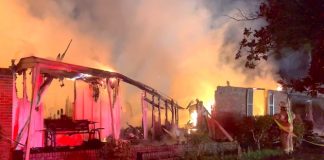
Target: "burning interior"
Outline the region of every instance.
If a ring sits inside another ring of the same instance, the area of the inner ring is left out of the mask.
[[[14,149],[25,149],[25,159],[29,159],[31,148],[44,147],[74,146],[81,145],[84,140],[90,141],[95,140],[100,142],[106,142],[108,137],[115,139],[120,139],[120,136],[144,140],[153,139],[162,139],[164,133],[179,142],[179,137],[181,140],[182,129],[178,128],[179,122],[179,110],[185,109],[177,104],[173,99],[162,94],[156,90],[140,82],[134,80],[116,72],[107,71],[64,63],[59,60],[55,61],[36,57],[27,57],[21,59],[18,64],[12,63],[11,69],[15,80],[20,76],[22,77],[22,98],[17,98],[17,89],[15,85],[13,87],[13,111],[12,120],[13,124],[11,137],[14,142]],[[139,129],[129,125],[132,131],[126,135],[121,134],[121,119],[123,118],[121,112],[120,91],[119,89],[122,82],[127,83],[136,87],[142,91],[141,101],[142,107],[142,125]],[[47,119],[44,118],[44,107],[42,101],[46,96],[46,92],[54,79],[58,79],[62,88],[65,80],[73,81],[74,91],[74,96],[72,106],[58,110],[54,113],[50,113]],[[232,137],[222,128],[218,122],[211,118],[211,115],[198,99],[196,104],[189,105],[191,115],[191,119],[186,128],[187,133],[193,132],[198,129],[207,129],[214,125],[214,130],[220,130],[231,141],[233,141]],[[27,71],[30,71],[32,83],[31,88],[27,87]],[[151,120],[148,119],[148,114],[151,114]],[[27,97],[29,90],[31,97]],[[149,127],[148,121],[152,121]],[[83,87],[88,87],[87,91]]]

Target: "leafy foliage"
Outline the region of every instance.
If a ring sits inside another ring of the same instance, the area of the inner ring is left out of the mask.
[[[270,55],[274,56],[276,58],[280,58],[283,54],[283,49],[288,48],[298,51],[306,51],[311,53],[311,61],[307,76],[299,79],[289,80],[285,77],[280,82],[284,86],[301,92],[305,91],[314,96],[318,93],[324,93],[324,13],[324,4],[322,0],[291,0],[287,1],[279,0],[267,0],[260,4],[259,9],[255,15],[258,18],[266,19],[267,25],[257,30],[253,30],[250,28],[245,28],[243,32],[244,37],[241,41],[239,50],[236,54],[236,60],[246,54],[246,61],[245,66],[252,69],[256,67],[258,61],[263,60],[267,60]],[[243,16],[243,20],[252,20],[256,18],[251,19]]]
[[[259,150],[264,147],[265,147],[274,140],[268,138],[270,138],[271,137],[270,132],[271,134],[270,130],[274,124],[274,122],[271,116],[256,116],[254,117],[243,117],[243,119],[239,122],[239,126],[238,131],[239,131],[236,136],[239,142],[244,146],[256,148]]]
[[[300,147],[302,143],[302,139],[304,138],[304,135],[306,132],[305,126],[303,122],[301,121],[297,121],[295,120],[293,124],[294,128],[294,133],[296,136],[296,138],[294,139],[296,139],[294,144],[295,144],[296,147]]]
[[[276,146],[274,142],[280,142],[280,130],[274,121],[272,116],[267,115],[265,116],[243,117],[240,119],[236,119],[233,123],[232,121],[232,126],[235,126],[236,128],[235,132],[230,132],[240,144],[243,149],[247,149],[250,148],[259,150],[269,148],[275,148]],[[294,121],[294,132],[297,137],[295,137],[295,143],[296,147],[300,146],[303,137],[305,133],[304,122]],[[228,126],[224,126],[225,130]]]

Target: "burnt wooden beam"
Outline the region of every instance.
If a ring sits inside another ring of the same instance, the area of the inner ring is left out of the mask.
[[[132,79],[122,74],[116,72],[112,72],[98,69],[87,67],[71,64],[66,63],[58,61],[41,58],[33,56],[29,57],[22,58],[16,66],[13,66],[17,73],[21,73],[22,71],[27,69],[29,68],[33,68],[37,65],[39,65],[41,69],[41,73],[43,74],[47,74],[52,75],[56,77],[60,77],[69,78],[73,77],[81,73],[90,75],[95,78],[101,79],[106,78],[117,78],[138,88],[152,95],[161,99],[161,100],[171,104],[172,98],[171,98],[167,96],[163,95],[153,88],[138,81]],[[185,109],[184,108],[174,103],[174,107],[181,109]]]
[[[169,123],[168,122],[168,104],[166,100],[165,102],[165,124]]]
[[[179,108],[175,108],[175,114],[176,112],[175,116],[176,115],[175,117],[177,127],[179,124]]]
[[[158,108],[158,104],[157,104],[153,101],[149,100],[148,98],[144,98],[145,101],[152,105],[152,107],[155,106],[153,107]],[[165,108],[160,106],[161,109],[165,109]]]
[[[171,124],[174,125],[175,120],[174,117],[175,119],[174,112],[174,104],[172,100],[171,107],[171,116],[172,114]]]
[[[154,129],[155,120],[154,109],[155,108],[154,105],[154,96],[152,96],[152,105],[151,103],[152,107],[152,128]],[[153,137],[154,137],[154,136],[153,135]]]
[[[159,125],[161,125],[161,112],[160,101],[160,97],[158,100],[158,117]]]

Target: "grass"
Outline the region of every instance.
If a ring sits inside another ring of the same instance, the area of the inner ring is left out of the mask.
[[[264,150],[260,150],[243,153],[241,158],[239,159],[242,160],[260,160],[267,159],[275,157],[279,157],[284,154],[283,153],[281,150],[267,149],[262,149]],[[183,159],[190,160],[236,160],[238,159],[237,155],[222,155],[224,156],[209,154],[211,155],[202,155],[198,157],[193,153],[192,153],[188,155]]]
[[[243,153],[242,158],[242,160],[260,160],[272,157],[276,157],[281,155],[284,153],[280,150],[268,149],[262,149],[264,150],[260,150],[249,152]]]

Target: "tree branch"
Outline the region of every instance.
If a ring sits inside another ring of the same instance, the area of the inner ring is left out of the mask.
[[[260,16],[258,15],[252,15],[252,14],[249,16],[248,17],[245,13],[244,14],[242,10],[237,8],[238,12],[240,15],[240,17],[235,17],[227,15],[223,15],[234,20],[239,21],[250,21],[255,20],[260,18]]]

